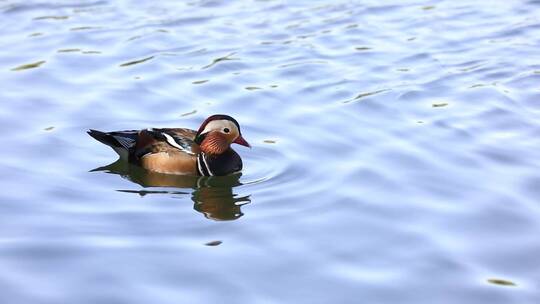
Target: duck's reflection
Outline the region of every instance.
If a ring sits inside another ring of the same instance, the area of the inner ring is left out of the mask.
[[[207,218],[215,220],[234,220],[242,216],[241,206],[250,203],[250,196],[238,196],[233,193],[232,188],[241,185],[239,180],[241,173],[233,175],[220,177],[204,177],[173,175],[157,173],[148,171],[136,166],[131,165],[123,161],[117,161],[106,166],[97,168],[91,171],[103,171],[108,173],[117,174],[125,178],[146,188],[153,187],[166,187],[183,188],[179,191],[128,190],[117,190],[123,192],[136,193],[142,196],[154,193],[183,194],[189,194],[189,192],[182,189],[193,189],[190,196],[194,203],[194,209],[203,214]]]

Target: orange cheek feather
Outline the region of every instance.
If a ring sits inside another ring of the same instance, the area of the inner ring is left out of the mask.
[[[206,137],[201,144],[200,147],[203,152],[209,154],[221,154],[226,151],[229,147],[229,145],[226,139],[221,133],[211,132]]]

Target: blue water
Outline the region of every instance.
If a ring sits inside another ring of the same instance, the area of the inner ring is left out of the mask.
[[[0,0],[0,121],[2,145],[0,157],[0,300],[6,303],[526,303],[540,302],[540,169],[540,9],[538,1],[310,1],[22,1]],[[245,161],[243,175],[217,179],[153,176],[117,162],[115,153],[85,134],[89,127],[106,131],[152,127],[198,127],[208,115],[224,112],[236,118],[253,149],[235,148]]]

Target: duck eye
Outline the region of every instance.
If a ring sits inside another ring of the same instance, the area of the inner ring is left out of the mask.
[[[230,132],[229,128],[224,128],[223,131],[225,133],[229,133]]]

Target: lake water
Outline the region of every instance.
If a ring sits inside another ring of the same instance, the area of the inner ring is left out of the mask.
[[[0,5],[0,121],[2,145],[0,152],[0,298],[2,303],[489,303],[540,303],[540,1],[520,1],[272,1],[23,1],[1,0]],[[209,114],[224,113],[236,117],[253,149],[236,146],[244,161],[243,176],[207,179],[146,174],[116,161],[116,154],[84,133],[90,128],[108,131],[152,127],[197,127]]]

